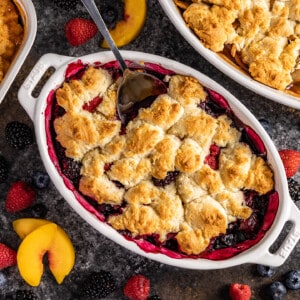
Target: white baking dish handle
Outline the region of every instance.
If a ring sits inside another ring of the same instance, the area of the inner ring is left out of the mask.
[[[35,65],[32,70],[29,74],[20,88],[18,92],[18,97],[19,101],[31,119],[32,121],[34,118],[35,109],[38,98],[33,97],[32,93],[34,89],[41,79],[47,70],[51,67],[56,69],[72,59],[72,57],[59,55],[50,53],[42,56]]]
[[[268,249],[266,253],[259,257],[253,262],[259,264],[272,266],[274,267],[282,265],[289,256],[296,245],[300,238],[300,212],[298,208],[290,198],[291,203],[290,212],[289,218],[285,221],[292,223],[292,227],[278,249],[275,253],[270,253]]]

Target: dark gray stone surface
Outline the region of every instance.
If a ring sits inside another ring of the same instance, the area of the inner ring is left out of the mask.
[[[0,299],[6,299],[6,295],[20,289],[32,289],[42,299],[74,299],[83,279],[91,272],[102,269],[109,270],[117,280],[118,289],[106,299],[122,299],[122,288],[129,277],[136,273],[141,273],[149,277],[151,284],[151,294],[158,294],[163,300],[174,299],[206,299],[229,299],[228,286],[233,282],[249,283],[253,292],[253,299],[268,299],[265,293],[265,287],[272,281],[281,280],[287,271],[293,269],[300,269],[300,244],[297,245],[284,265],[280,267],[272,278],[263,278],[258,276],[255,265],[247,264],[223,270],[202,271],[181,269],[161,264],[132,253],[104,237],[79,217],[69,206],[51,183],[49,188],[38,192],[37,202],[45,204],[49,210],[46,218],[58,223],[69,233],[76,250],[76,263],[74,269],[61,285],[57,284],[46,266],[40,287],[30,288],[21,278],[16,267],[8,268],[2,271],[8,280],[0,289]],[[6,157],[11,166],[7,182],[0,185],[0,228],[0,241],[16,249],[20,242],[12,228],[12,221],[20,217],[31,216],[30,212],[11,214],[7,213],[4,208],[5,196],[10,184],[19,179],[28,180],[35,171],[45,170],[35,143],[23,151],[14,150],[6,144],[4,132],[7,122],[16,120],[26,123],[33,129],[33,124],[19,103],[17,97],[18,89],[36,62],[43,54],[51,52],[71,56],[79,56],[100,51],[98,36],[79,47],[71,47],[67,42],[64,35],[64,24],[69,18],[81,15],[87,16],[80,4],[70,13],[58,11],[50,0],[33,0],[38,15],[38,30],[35,42],[25,62],[0,107],[0,153]],[[144,28],[136,40],[122,49],[141,51],[161,55],[189,65],[220,83],[245,104],[258,119],[262,118],[268,121],[272,128],[270,135],[278,149],[287,148],[300,150],[300,112],[259,96],[236,83],[224,75],[198,55],[180,35],[165,15],[157,0],[148,0],[148,14]],[[285,299],[300,299],[300,291],[289,291]],[[294,178],[299,181],[299,172]]]

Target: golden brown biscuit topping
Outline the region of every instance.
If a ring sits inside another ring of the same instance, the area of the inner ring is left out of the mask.
[[[0,5],[0,82],[2,81],[22,41],[23,37],[23,28],[19,21],[20,14],[12,0],[1,0]]]
[[[147,235],[158,236],[159,243],[164,243],[170,234],[174,235],[182,252],[197,255],[206,249],[212,238],[225,233],[230,223],[240,219],[247,219],[252,213],[252,209],[245,204],[243,189],[252,190],[261,195],[269,192],[274,188],[273,172],[265,160],[255,154],[247,143],[241,141],[241,133],[227,114],[215,116],[200,108],[208,96],[207,91],[196,79],[188,76],[176,75],[166,76],[169,85],[168,92],[157,97],[149,107],[140,109],[137,115],[124,128],[116,117],[116,89],[118,84],[107,71],[97,68],[89,67],[81,79],[75,79],[63,84],[56,92],[57,103],[65,109],[65,113],[55,118],[54,125],[57,140],[65,149],[66,156],[82,164],[79,191],[100,204],[117,205],[121,208],[119,212],[109,215],[106,221],[117,230],[128,232],[134,237]],[[212,150],[220,152],[214,166],[206,161]],[[103,100],[92,110],[85,109],[96,96]],[[174,176],[170,181],[165,179]],[[112,107],[115,113],[112,117]]]
[[[243,0],[233,1],[221,0],[217,1],[209,0],[190,0],[184,1],[178,0],[174,0],[175,4],[181,9],[183,17],[188,27],[191,28],[205,46],[213,51],[224,54],[228,57],[244,70],[245,70],[256,80],[267,85],[280,90],[290,90],[299,94],[299,77],[300,23],[300,8],[299,0],[285,1],[255,1]]]

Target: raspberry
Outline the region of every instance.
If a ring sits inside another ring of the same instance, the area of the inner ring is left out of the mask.
[[[68,21],[65,26],[65,34],[68,41],[72,46],[79,46],[85,43],[96,35],[98,31],[96,24],[92,21],[88,19],[80,18],[75,18]]]
[[[115,280],[110,272],[102,270],[98,272],[94,272],[89,275],[82,284],[81,287],[80,295],[84,297],[88,297],[93,299],[96,298],[103,298],[110,294],[111,293],[116,289],[116,285]]]
[[[0,156],[0,183],[2,183],[6,181],[8,174],[8,164],[5,158],[1,155]]]
[[[11,147],[16,149],[21,150],[30,145],[33,143],[33,134],[31,128],[25,124],[20,122],[14,121],[13,122],[9,122],[6,126],[5,131],[6,139],[8,143]]]
[[[279,151],[279,155],[282,161],[286,174],[287,178],[289,178],[295,175],[297,172],[300,166],[300,152],[295,150],[287,149],[283,149]]]
[[[149,279],[144,276],[140,274],[131,277],[127,282],[125,286],[123,291],[125,296],[132,300],[145,300],[148,298],[150,291],[150,283]]]
[[[234,284],[231,284],[229,292],[232,300],[249,300],[251,297],[251,290],[249,286],[245,284],[236,283],[232,283]]]
[[[16,265],[16,251],[15,251],[6,245],[2,243],[0,243],[0,270],[8,267]]]
[[[10,187],[6,197],[5,207],[7,211],[13,213],[18,212],[27,208],[32,205],[34,201],[36,196],[36,192],[35,191],[31,186],[26,183],[22,181],[18,181],[13,183]]]

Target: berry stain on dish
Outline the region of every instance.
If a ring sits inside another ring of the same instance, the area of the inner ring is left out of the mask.
[[[206,258],[212,260],[220,260],[230,258],[258,243],[272,224],[277,211],[279,199],[274,187],[273,172],[267,161],[267,151],[262,141],[255,131],[238,119],[223,96],[205,87],[196,78],[178,74],[152,63],[144,63],[145,71],[163,80],[168,88],[167,92],[151,99],[141,107],[133,108],[130,121],[125,125],[118,119],[116,109],[116,94],[121,73],[116,61],[106,63],[84,64],[80,60],[67,66],[64,84],[48,94],[46,112],[46,130],[49,155],[68,189],[72,191],[81,205],[96,216],[101,221],[110,225],[127,239],[134,242],[146,252],[161,253],[174,258]],[[135,64],[127,60],[129,68]]]

